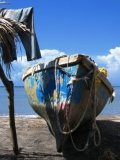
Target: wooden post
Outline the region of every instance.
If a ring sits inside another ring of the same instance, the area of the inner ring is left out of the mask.
[[[17,138],[16,129],[15,122],[14,107],[14,87],[13,82],[8,80],[5,74],[1,65],[0,66],[0,77],[8,93],[9,105],[9,121],[11,133],[12,140],[13,146],[13,150],[15,154],[18,154],[19,153],[18,148]]]

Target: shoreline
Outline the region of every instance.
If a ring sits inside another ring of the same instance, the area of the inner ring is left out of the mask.
[[[120,121],[120,115],[118,114],[119,115],[115,114],[117,115],[98,115],[96,118],[96,120],[107,120],[116,121]],[[35,114],[37,115],[15,115],[15,118],[33,118],[44,119],[39,116],[39,115]],[[9,118],[9,115],[0,115],[0,118]]]
[[[120,115],[98,115],[96,118],[96,120],[105,120],[116,121],[120,122]]]

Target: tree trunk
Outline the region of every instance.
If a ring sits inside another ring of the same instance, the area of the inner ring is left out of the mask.
[[[19,151],[18,150],[17,136],[16,131],[15,122],[14,107],[14,87],[13,82],[8,80],[1,65],[0,66],[0,77],[8,93],[9,105],[9,121],[11,133],[12,140],[13,146],[13,150],[15,154],[18,154]]]

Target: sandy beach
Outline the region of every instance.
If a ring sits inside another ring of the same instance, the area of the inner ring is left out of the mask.
[[[16,117],[16,125],[18,140],[18,142],[20,153],[18,156],[14,156],[12,149],[11,137],[10,133],[9,124],[9,119],[6,117],[0,117],[0,160],[3,159],[10,160],[15,158],[18,159],[22,160],[23,159],[27,160],[32,159],[30,160],[39,159],[53,159],[57,160],[62,159],[62,155],[56,152],[56,146],[55,141],[53,137],[50,133],[44,120],[40,118],[32,118],[20,117]]]
[[[11,160],[15,159],[22,160],[61,160],[65,159],[71,160],[74,158],[75,160],[79,159],[86,160],[97,160],[99,156],[99,160],[113,160],[113,158],[117,160],[120,159],[120,116],[98,116],[97,118],[97,122],[101,132],[102,140],[101,144],[98,148],[92,147],[89,149],[83,154],[76,152],[72,152],[70,151],[74,150],[71,145],[71,144],[64,148],[65,150],[64,155],[65,153],[66,158],[65,157],[64,159],[62,154],[57,152],[56,149],[55,139],[54,138],[50,133],[48,129],[45,121],[39,117],[34,118],[30,117],[16,117],[16,124],[18,140],[19,150],[20,154],[16,156],[14,154],[12,150],[11,136],[10,133],[9,125],[9,121],[8,117],[0,117],[0,160]],[[105,157],[107,157],[110,159],[105,159]],[[90,151],[94,151],[94,153],[92,152]]]

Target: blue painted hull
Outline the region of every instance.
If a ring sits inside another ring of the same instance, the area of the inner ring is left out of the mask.
[[[63,62],[65,58],[59,58],[56,60],[51,62],[46,65],[42,64],[37,65],[27,70],[23,77],[24,84],[25,90],[28,96],[29,103],[38,115],[39,115],[45,119],[53,135],[55,136],[57,144],[57,148],[59,148],[61,144],[61,140],[63,135],[62,132],[68,132],[70,128],[72,131],[77,129],[80,124],[92,119],[94,114],[97,116],[102,110],[106,104],[108,100],[112,95],[113,89],[109,82],[102,73],[100,73],[98,69],[93,62],[86,57],[82,55],[78,55],[76,56],[66,57],[65,63]],[[69,61],[70,58],[70,63]]]

